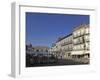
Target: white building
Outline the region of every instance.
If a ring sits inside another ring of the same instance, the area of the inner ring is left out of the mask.
[[[53,45],[49,50],[50,53],[56,56],[56,57],[62,59],[60,58],[66,59],[71,58],[69,57],[76,58],[89,58],[90,54],[89,49],[89,42],[90,44],[89,40],[89,36],[90,34],[89,29],[89,25],[83,24],[79,26],[75,28],[74,28],[72,33],[66,36],[59,38],[55,44],[53,44]]]
[[[89,45],[90,41],[89,43],[90,40],[89,39],[90,34],[89,29],[89,25],[83,24],[84,25],[80,25],[80,26],[75,28],[73,32],[73,49],[72,54],[71,52],[72,57],[83,58],[81,57],[88,58],[89,58],[90,55],[89,48],[90,43]]]
[[[50,50],[51,54],[55,55],[57,58],[62,59],[66,59],[70,57],[73,46],[72,41],[72,37],[73,39],[72,34],[70,34],[68,35],[58,39],[56,43],[54,44]]]

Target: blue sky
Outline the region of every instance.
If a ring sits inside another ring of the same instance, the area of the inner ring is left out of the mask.
[[[57,40],[58,37],[67,35],[72,32],[73,28],[80,25],[81,24],[89,24],[89,15],[82,15],[66,14],[58,14],[42,13],[38,13],[26,12],[26,44],[32,43],[32,45],[37,46],[49,46],[49,48],[52,44],[53,43]]]

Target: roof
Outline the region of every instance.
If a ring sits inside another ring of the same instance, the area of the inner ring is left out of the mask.
[[[80,24],[80,25],[75,27],[74,30],[74,31],[80,29],[80,28],[89,27],[89,24]]]
[[[72,35],[72,33],[68,34],[68,35],[58,38],[57,42],[58,42]]]
[[[35,46],[31,44],[26,44],[26,47],[28,47],[40,49],[45,49],[43,48],[48,49],[50,48],[47,46]]]
[[[43,48],[49,49],[49,47],[47,46],[31,46],[34,48],[41,49],[45,49]]]

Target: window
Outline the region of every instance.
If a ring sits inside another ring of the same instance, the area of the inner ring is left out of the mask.
[[[87,35],[84,36],[85,40],[87,40]]]
[[[86,28],[86,34],[90,33],[89,32],[89,28]]]
[[[36,51],[37,52],[39,52],[38,48]]]
[[[74,39],[74,44],[77,44],[77,39]]]
[[[79,45],[77,45],[76,48],[76,50],[79,50]]]
[[[89,43],[84,44],[86,45],[86,49],[89,49]]]
[[[81,48],[81,45],[78,45],[78,50],[82,49]]]
[[[48,50],[45,51],[48,52]]]
[[[74,46],[73,49],[76,50],[76,46]]]
[[[78,34],[76,30],[74,33],[74,37],[75,37],[79,36],[76,34]]]
[[[85,34],[84,33],[84,29],[81,29],[81,35]]]
[[[78,31],[77,34],[77,36],[80,36],[80,31]]]
[[[82,43],[81,48],[82,49],[84,49],[84,45]]]
[[[89,35],[86,35],[85,38],[86,41],[89,41]]]

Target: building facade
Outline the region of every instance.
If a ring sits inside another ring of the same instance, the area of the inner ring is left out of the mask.
[[[89,58],[90,56],[90,51],[89,53],[90,47],[89,48],[90,44],[90,40],[89,39],[90,33],[89,29],[90,31],[89,26],[90,25],[82,24],[84,25],[80,25],[80,26],[75,28],[73,31],[73,51],[71,55],[73,56],[71,57],[84,58]]]
[[[70,57],[73,46],[72,42],[72,38],[73,38],[72,34],[69,34],[69,35],[59,38],[55,44],[54,44],[50,50],[51,53],[56,57],[60,59],[68,59]]]
[[[56,55],[54,56],[60,59],[76,58],[89,58],[90,56],[89,48],[90,49],[89,47],[90,43],[89,37],[90,35],[89,29],[89,25],[85,24],[83,24],[79,26],[75,28],[74,28],[72,33],[66,36],[59,38],[55,44],[53,44],[53,45],[49,50],[50,53],[54,55]]]
[[[31,54],[35,56],[36,55],[44,55],[48,54],[49,50],[49,47],[43,46],[32,46],[32,44],[28,44],[30,45],[26,45],[26,54]]]

